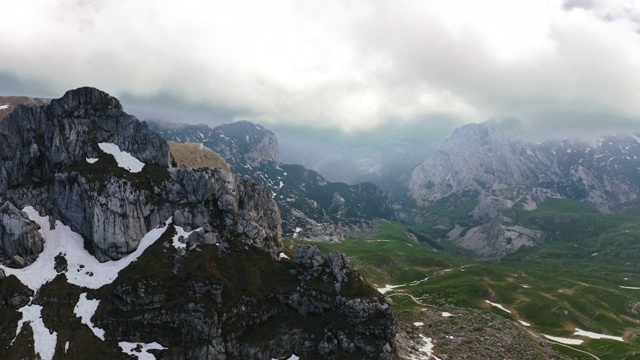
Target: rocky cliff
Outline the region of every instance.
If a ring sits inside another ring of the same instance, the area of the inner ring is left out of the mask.
[[[118,100],[94,88],[80,88],[41,106],[17,106],[0,124],[0,223],[1,249],[0,312],[3,318],[0,342],[4,358],[83,359],[89,356],[99,358],[130,358],[126,355],[145,352],[164,359],[193,359],[278,358],[294,354],[311,358],[395,358],[395,327],[388,301],[363,280],[338,253],[325,258],[313,249],[285,250],[282,245],[279,211],[268,189],[221,169],[176,168],[165,140],[123,110]]]
[[[283,164],[278,157],[277,139],[274,133],[261,126],[245,121],[210,128],[205,125],[173,125],[151,122],[150,126],[168,140],[183,142],[199,142],[220,154],[229,164],[233,172],[263,185],[271,190],[281,212],[283,223],[283,232],[285,236],[320,241],[342,241],[350,232],[370,231],[376,228],[375,219],[393,219],[394,215],[387,203],[386,195],[376,186],[370,183],[351,185],[343,183],[326,181],[322,175],[299,165]]]

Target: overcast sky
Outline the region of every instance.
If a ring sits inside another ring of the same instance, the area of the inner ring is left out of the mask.
[[[91,1],[20,0],[2,2],[0,32],[0,94],[58,97],[69,89],[87,85],[100,88],[121,99],[126,109],[142,118],[218,123],[246,119],[276,127],[339,129],[351,134],[398,126],[449,131],[460,124],[496,119],[516,119],[536,132],[607,131],[627,128],[640,130],[640,1],[631,0],[407,1],[402,0],[228,1],[119,0]]]

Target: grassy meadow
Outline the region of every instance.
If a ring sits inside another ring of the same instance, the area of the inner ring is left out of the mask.
[[[339,251],[346,253],[352,263],[369,282],[380,288],[390,285],[397,286],[385,293],[393,300],[395,309],[399,311],[419,311],[425,308],[443,308],[450,307],[486,309],[520,324],[527,323],[523,328],[547,335],[584,340],[581,345],[553,345],[557,350],[579,359],[640,359],[640,218],[617,215],[603,215],[574,202],[553,199],[542,204],[536,211],[513,213],[509,215],[528,225],[542,229],[549,235],[542,247],[521,250],[496,263],[477,262],[459,255],[452,255],[445,243],[444,249],[436,249],[427,242],[416,241],[409,235],[405,226],[396,223],[380,222],[381,231],[374,234],[352,237],[341,243],[314,243],[322,252]],[[575,329],[625,338],[624,342],[610,339],[593,339],[582,336],[573,336]],[[490,304],[487,300],[503,306],[510,313]],[[292,245],[300,240],[287,239],[285,244]]]

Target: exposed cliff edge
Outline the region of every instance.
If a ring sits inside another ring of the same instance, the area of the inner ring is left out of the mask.
[[[94,88],[79,88],[41,106],[18,106],[0,122],[0,259],[3,263],[0,283],[1,349],[8,358],[56,358],[85,359],[88,353],[97,359],[129,358],[126,351],[149,351],[161,359],[249,359],[280,358],[294,353],[305,358],[397,358],[394,341],[396,328],[388,299],[378,293],[351,268],[343,255],[332,254],[326,259],[314,248],[283,249],[279,211],[269,189],[219,168],[177,168],[165,140],[123,110],[118,100]]]

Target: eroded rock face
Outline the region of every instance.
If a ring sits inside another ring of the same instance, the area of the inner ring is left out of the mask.
[[[42,213],[52,215],[87,239],[87,247],[100,261],[117,260],[135,250],[144,234],[175,214],[182,214],[182,226],[189,228],[205,227],[207,239],[223,237],[232,232],[244,235],[248,243],[268,250],[275,256],[281,249],[281,234],[278,210],[267,191],[245,180],[240,180],[228,171],[207,169],[169,169],[171,161],[167,144],[162,138],[148,129],[146,124],[123,112],[118,100],[96,89],[82,88],[68,92],[61,98],[40,107],[18,106],[0,125],[0,138],[8,140],[0,145],[0,193],[5,193],[12,206],[19,209],[31,205]],[[132,173],[119,168],[111,155],[105,154],[97,145],[102,142],[113,143],[146,164],[141,173]],[[6,246],[5,257],[17,255],[24,257],[35,255],[42,250],[42,241],[38,244],[35,232],[24,231],[19,234],[2,236],[13,245],[15,236],[24,238],[14,246]],[[100,159],[91,165],[86,158]],[[17,222],[6,223],[14,228]],[[6,220],[17,219],[15,214]]]
[[[96,316],[96,323],[108,333],[116,333],[118,338],[126,338],[136,333],[136,340],[144,342],[157,341],[170,349],[161,353],[163,359],[257,359],[287,358],[293,353],[303,359],[397,359],[394,338],[398,327],[392,316],[390,300],[378,293],[361,279],[342,254],[334,253],[325,258],[316,247],[298,247],[292,260],[281,260],[276,267],[264,265],[270,261],[261,253],[248,249],[237,255],[231,255],[242,248],[241,243],[229,242],[228,253],[214,254],[205,249],[201,252],[193,251],[184,256],[173,259],[181,270],[173,274],[165,275],[174,286],[166,287],[166,281],[159,281],[159,274],[145,274],[143,267],[125,270],[125,275],[112,286],[100,291],[99,295],[106,307],[114,307],[118,311],[101,313]],[[210,267],[218,269],[214,274],[202,274],[195,265],[205,256]],[[171,252],[161,252],[157,261],[164,261]],[[127,272],[142,274],[127,279]],[[171,300],[173,309],[168,310],[166,303]],[[233,277],[235,282],[224,282],[229,277]],[[211,280],[203,281],[206,275]],[[185,278],[184,273],[193,274]]]
[[[99,90],[90,88],[81,88],[66,93],[62,98],[53,100],[47,105],[38,107],[30,106],[19,106],[0,123],[0,193],[24,180],[43,181],[51,178],[58,172],[87,158],[96,158],[102,153],[96,144],[103,142],[113,143],[146,164],[167,167],[170,161],[168,146],[162,138],[148,129],[145,123],[140,122],[134,117],[124,113],[118,100]]]
[[[0,255],[2,260],[15,260],[17,256],[23,259],[32,260],[43,250],[44,240],[39,231],[40,226],[28,218],[27,214],[20,211],[10,202],[5,202],[0,208],[0,237],[1,241]],[[20,260],[17,265],[25,266],[25,263],[20,264]]]

